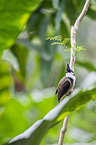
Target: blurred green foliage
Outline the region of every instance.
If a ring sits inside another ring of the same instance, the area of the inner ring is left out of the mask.
[[[0,3],[0,57],[1,55],[0,64],[0,144],[7,143],[14,137],[23,132],[38,120],[42,119],[46,114],[58,104],[57,99],[55,96],[55,88],[61,78],[65,75],[65,71],[66,63],[69,62],[70,56],[69,52],[64,52],[64,46],[58,45],[50,45],[56,41],[45,40],[46,38],[60,35],[64,38],[70,38],[70,29],[79,15],[84,5],[85,0],[70,0],[72,1],[64,0],[42,0],[44,1],[36,0],[35,1],[29,0],[12,0],[9,2],[6,0],[1,0]],[[96,24],[96,1],[92,0],[91,4],[87,13],[80,25],[77,35],[77,46],[84,46],[86,51],[77,52],[76,55],[75,73],[77,78],[76,87],[81,88],[87,93],[86,88],[92,89],[93,86],[96,86],[96,53],[95,49],[96,45],[96,39],[95,41],[96,31],[95,32]],[[93,103],[92,101],[83,108],[71,114],[68,127],[68,130],[65,137],[65,143],[75,143],[79,144],[84,143],[96,144],[96,118],[95,114],[96,110],[96,106],[95,101]],[[57,125],[50,129],[50,130],[40,143],[40,145],[57,144],[59,136],[59,132],[62,125],[62,122]],[[91,91],[91,95],[94,99],[95,94]]]
[[[0,47],[1,45],[0,52],[0,57],[1,55],[4,50],[5,49],[11,46],[15,41],[19,34],[23,28],[29,17],[31,12],[37,7],[37,4],[41,1],[39,0],[34,0],[36,1],[30,0],[19,0],[21,1],[17,0],[16,1],[14,0],[10,0],[10,2],[9,2],[6,0],[0,0]]]
[[[44,116],[43,119],[39,120],[36,122],[29,128],[21,134],[12,139],[9,144],[14,145],[18,145],[22,144],[27,145],[25,144],[29,145],[33,144],[35,145],[39,145],[41,140],[45,134],[48,130],[49,129],[53,127],[62,120],[66,116],[74,111],[78,110],[79,109],[83,106],[84,108],[84,104],[88,103],[91,99],[92,101],[92,96],[94,96],[96,91],[96,88],[92,88],[92,89],[86,91],[82,90],[78,90],[77,92],[77,90],[72,94],[70,98],[66,97],[62,102],[55,107]]]

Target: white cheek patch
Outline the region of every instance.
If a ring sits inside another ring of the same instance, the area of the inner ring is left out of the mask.
[[[66,73],[66,77],[69,77],[73,79],[73,88],[75,85],[76,78],[75,75],[72,74],[74,73]]]

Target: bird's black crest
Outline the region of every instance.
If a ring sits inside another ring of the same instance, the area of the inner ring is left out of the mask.
[[[70,68],[68,62],[67,64],[66,73],[69,72],[73,72]]]

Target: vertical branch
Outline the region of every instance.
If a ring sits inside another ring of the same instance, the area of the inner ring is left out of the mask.
[[[83,9],[80,14],[75,23],[71,28],[71,49],[70,64],[70,68],[74,71],[75,57],[76,42],[76,32],[78,29],[79,25],[81,21],[85,15],[87,11],[90,4],[91,0],[86,0],[86,2],[83,8]],[[63,123],[63,127],[61,128],[59,140],[58,145],[63,145],[64,137],[67,130],[68,122],[69,118],[69,114],[68,116],[66,116]]]
[[[60,135],[58,145],[63,145],[64,137],[67,130],[68,123],[69,117],[69,115],[64,118],[63,126],[60,131]]]
[[[79,25],[81,21],[85,15],[87,11],[90,4],[91,0],[86,0],[86,2],[83,8],[83,9],[80,14],[75,23],[71,28],[71,53],[70,64],[70,68],[74,71],[75,57],[76,41],[76,32],[78,29]]]
[[[76,29],[73,25],[71,28],[71,51],[70,64],[70,68],[74,71],[75,58],[75,54],[76,44]]]

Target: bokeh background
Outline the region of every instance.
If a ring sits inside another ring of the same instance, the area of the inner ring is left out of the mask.
[[[64,38],[70,38],[70,29],[79,15],[84,5],[85,0],[48,0],[39,2],[35,10],[31,13],[30,17],[13,45],[4,51],[1,57],[0,64],[0,142],[1,144],[5,143],[9,141],[14,137],[24,131],[38,120],[44,118],[42,117],[58,104],[57,97],[55,94],[55,90],[57,85],[60,80],[65,74],[66,65],[70,60],[70,53],[65,51],[65,47],[61,45],[50,45],[55,41],[46,40],[46,38],[60,35]],[[80,24],[77,34],[77,46],[83,46],[87,50],[76,52],[75,74],[77,79],[75,88],[83,88],[86,84],[90,86],[92,80],[96,83],[96,1],[92,0],[91,4],[88,11],[86,15]],[[77,143],[76,145],[83,143],[90,143],[88,144],[96,143],[96,101],[91,101],[83,108],[71,114],[68,125],[68,130],[65,137],[65,144],[72,144]],[[63,123],[62,121],[50,130],[44,137],[40,144],[40,145],[57,144],[59,137],[59,133]],[[10,3],[9,8],[10,8],[12,3]]]

